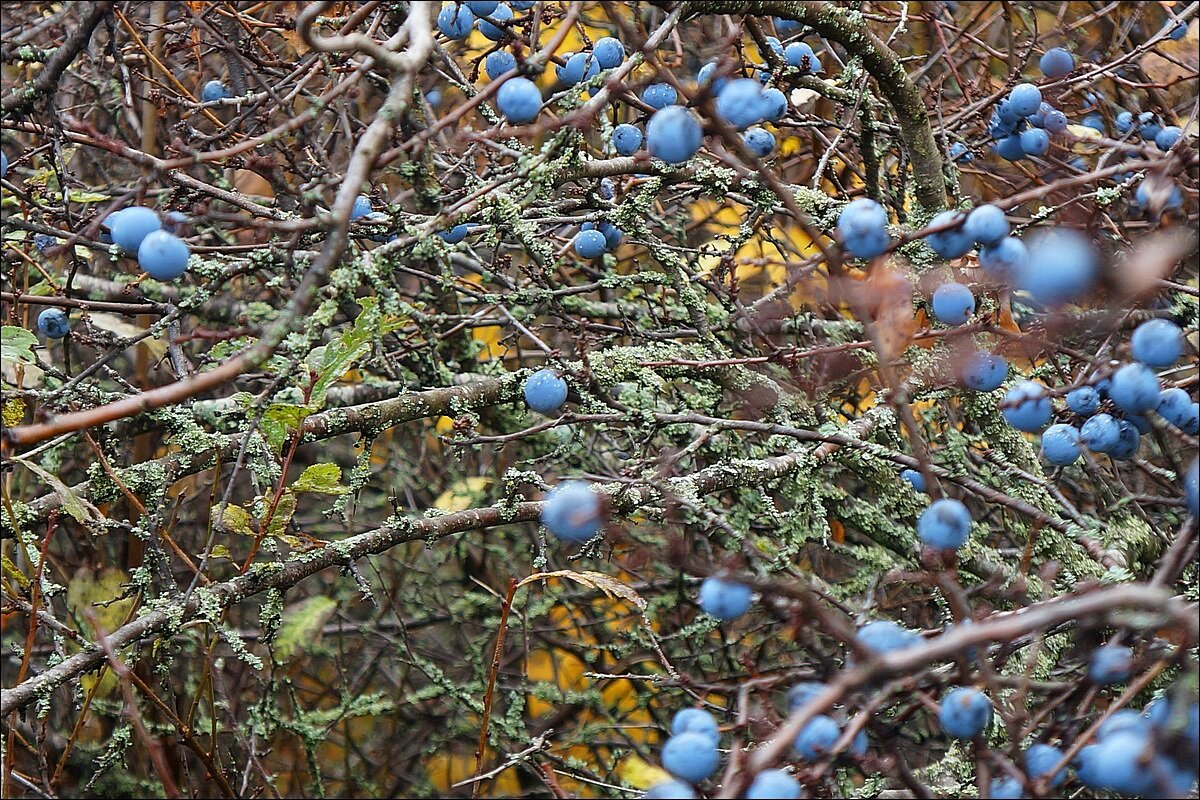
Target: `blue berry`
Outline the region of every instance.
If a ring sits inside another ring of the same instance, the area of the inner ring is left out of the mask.
[[[1049,78],[1057,78],[1067,76],[1074,68],[1074,58],[1070,52],[1062,48],[1057,47],[1046,51],[1039,60],[1039,66],[1043,74]]]
[[[772,18],[776,31],[782,36],[786,36],[797,31],[802,27],[802,23],[795,20],[777,17]]]
[[[873,258],[886,251],[891,241],[886,230],[887,220],[887,212],[876,202],[868,198],[859,198],[847,204],[842,210],[838,219],[837,228],[842,245],[852,256],[865,259]]]
[[[355,199],[349,217],[351,220],[365,217],[371,213],[372,209],[370,199],[364,195],[358,195]]]
[[[440,90],[433,88],[426,92],[424,96],[426,101],[430,107],[436,109],[440,104],[442,95]]]
[[[581,258],[590,259],[597,258],[608,250],[607,243],[603,234],[596,229],[581,230],[574,240],[573,246],[575,251]]]
[[[1153,112],[1144,112],[1138,115],[1138,134],[1143,140],[1150,141],[1155,141],[1157,136],[1161,133],[1162,128]]]
[[[871,652],[880,655],[918,645],[923,641],[919,635],[889,620],[877,620],[868,623],[858,630],[855,641],[861,646]]]
[[[671,726],[671,736],[678,736],[685,733],[700,734],[710,739],[714,747],[719,743],[720,735],[718,723],[714,716],[708,712],[698,708],[684,708],[674,715]]]
[[[719,755],[715,744],[705,735],[694,733],[685,733],[670,738],[663,747],[662,754],[663,767],[672,775],[693,784],[700,783],[715,772],[719,763]]]
[[[1104,134],[1106,131],[1103,117],[1098,113],[1091,113],[1084,116],[1081,122],[1081,126],[1090,128]]]
[[[1038,743],[1033,745],[1026,751],[1024,760],[1027,775],[1032,780],[1036,780],[1045,776],[1062,760],[1064,754],[1060,749],[1043,743]],[[1064,768],[1054,773],[1049,782],[1049,786],[1054,787],[1060,786],[1066,778],[1066,769]]]
[[[1005,395],[1002,407],[1002,413],[1006,421],[1013,427],[1023,431],[1034,432],[1040,431],[1049,423],[1052,412],[1049,396],[1044,385],[1034,381],[1023,381],[1009,390]]]
[[[1009,161],[1019,161],[1025,159],[1026,155],[1019,135],[1009,135],[1000,139],[995,146],[995,152],[1003,158]]]
[[[516,68],[516,60],[514,55],[504,50],[499,50],[489,54],[485,60],[485,71],[489,78],[494,80],[498,78],[502,75]]]
[[[789,690],[787,700],[789,712],[793,712],[802,707],[822,693],[828,688],[826,684],[819,682],[809,681],[794,685]]]
[[[917,526],[918,536],[922,542],[932,548],[946,550],[957,550],[966,543],[971,523],[971,517],[966,507],[959,500],[944,498],[934,502],[920,516]]]
[[[533,121],[540,111],[542,103],[541,93],[534,81],[521,77],[508,79],[500,88],[496,96],[496,104],[501,113],[512,123],[521,124]]]
[[[1042,101],[1041,93],[1037,86],[1029,83],[1022,83],[1014,87],[1009,95],[1008,100],[1011,105],[1012,111],[1022,117],[1028,117],[1037,112]]]
[[[488,18],[478,20],[478,29],[484,36],[493,41],[502,41],[512,35],[502,26],[493,23],[502,23],[510,21],[514,16],[512,10],[506,5],[501,4],[489,13],[480,15]]]
[[[1126,110],[1118,113],[1114,119],[1114,123],[1116,131],[1121,134],[1127,133],[1133,129],[1134,125],[1134,116],[1132,112]]]
[[[615,151],[619,154],[625,156],[632,155],[642,146],[643,136],[640,130],[632,124],[625,123],[615,127],[612,136],[612,143]]]
[[[465,238],[469,231],[469,223],[462,223],[456,225],[451,228],[438,232],[439,237],[449,244],[456,244],[460,242]]]
[[[1016,275],[1018,287],[1027,291],[1038,304],[1050,306],[1066,303],[1084,295],[1092,288],[1098,269],[1096,250],[1085,236],[1069,229],[1051,229],[1032,239],[1028,246],[1029,257],[1024,268]]]
[[[602,69],[609,69],[619,66],[625,58],[625,51],[623,45],[618,39],[611,37],[604,37],[597,41],[593,48],[593,52]]]
[[[1087,420],[1081,428],[1081,441],[1091,451],[1101,453],[1107,453],[1117,446],[1120,435],[1119,422],[1109,414],[1100,413]]]
[[[613,252],[619,247],[623,240],[623,232],[617,227],[606,221],[601,221],[597,227],[600,232],[605,238],[606,248],[608,252]]]
[[[439,31],[449,39],[465,39],[470,33],[475,23],[475,15],[467,5],[454,2],[445,5],[441,8],[436,21]]]
[[[600,180],[597,191],[601,198],[607,200],[611,200],[615,198],[615,185],[611,178],[605,177]]]
[[[106,221],[110,228],[113,241],[126,253],[136,254],[142,242],[149,233],[160,230],[162,226],[158,214],[149,208],[133,206],[109,215]]]
[[[715,77],[716,70],[718,66],[716,62],[710,62],[703,65],[697,73],[696,80],[698,85],[702,87],[708,85],[714,95],[719,93],[728,83],[728,79],[723,77]]]
[[[569,481],[557,486],[548,493],[543,503],[540,522],[555,536],[567,542],[582,543],[591,539],[601,530],[603,523],[602,496],[584,481]]]
[[[1038,110],[1032,115],[1027,118],[1028,124],[1038,128],[1043,128],[1046,114],[1054,110],[1052,106],[1048,103],[1043,101],[1039,106]]]
[[[646,132],[647,147],[654,156],[669,164],[681,164],[689,160],[699,149],[702,143],[702,129],[695,117],[685,107],[673,105],[655,112],[647,125]]]
[[[968,321],[975,309],[975,299],[969,288],[959,283],[952,282],[940,285],[933,294],[931,306],[935,318],[946,325],[961,325]]]
[[[667,83],[657,83],[649,85],[643,92],[641,100],[651,107],[657,110],[675,104],[677,100],[677,93],[674,87]]]
[[[701,584],[699,596],[699,605],[708,614],[722,620],[731,620],[744,614],[750,608],[752,589],[744,584],[708,576]]]
[[[1139,434],[1144,435],[1149,433],[1152,429],[1148,418],[1140,414],[1126,414],[1126,420],[1137,430]]]
[[[1085,416],[1093,415],[1098,409],[1101,401],[1099,390],[1092,386],[1082,386],[1068,392],[1066,396],[1066,406],[1074,413]]]
[[[752,79],[744,78],[730,81],[718,94],[716,102],[716,112],[724,120],[740,131],[762,120],[764,111],[764,104],[762,98],[762,89],[759,83]]]
[[[465,0],[462,4],[469,8],[476,16],[486,16],[490,15],[496,10],[499,5],[498,0]]]
[[[1184,342],[1181,329],[1174,323],[1165,319],[1153,319],[1142,323],[1136,328],[1131,338],[1131,348],[1134,359],[1151,367],[1168,367],[1175,363],[1183,353]]]
[[[973,390],[983,392],[989,392],[998,388],[1002,385],[1007,374],[1007,363],[1004,358],[988,351],[976,351],[966,359],[960,371],[960,376],[964,385]]]
[[[202,87],[201,98],[201,102],[210,102],[227,98],[229,95],[227,89],[221,81],[217,80],[210,80]]]
[[[749,150],[756,156],[760,158],[766,158],[774,151],[776,143],[774,135],[760,127],[752,127],[743,133],[743,140]]]
[[[1188,507],[1192,515],[1200,515],[1200,460],[1194,460],[1188,469],[1183,478],[1184,493]]]
[[[1187,22],[1176,22],[1175,24],[1168,34],[1169,38],[1175,41],[1182,40],[1186,35],[1188,26]]]
[[[1011,236],[1006,236],[994,244],[990,244],[982,248],[979,253],[979,263],[982,269],[994,280],[1003,281],[1011,280],[1021,273],[1027,265],[1029,256],[1027,248],[1021,240]]]
[[[642,795],[643,800],[694,800],[698,797],[690,785],[681,781],[672,779],[655,784]]]
[[[960,224],[953,227],[927,235],[925,241],[940,257],[948,259],[961,257],[973,247],[974,241],[971,235],[965,230],[965,224]],[[947,210],[939,213],[930,220],[929,227],[937,227],[963,220],[964,216],[959,212]]]
[[[1142,731],[1149,733],[1152,726],[1152,722],[1136,710],[1125,708],[1115,712],[1103,722],[1097,730],[1095,735],[1097,741],[1101,741],[1116,733],[1123,731]]]
[[[1191,401],[1186,391],[1180,388],[1170,388],[1162,391],[1156,408],[1158,414],[1175,427],[1190,435],[1197,435],[1200,431],[1200,404]]]
[[[1083,748],[1079,754],[1080,764],[1077,769],[1077,775],[1080,781],[1091,788],[1109,790],[1125,794],[1146,795],[1153,787],[1153,777],[1145,765],[1152,756],[1152,741],[1144,732],[1126,731],[1110,736],[1098,744]]]
[[[37,327],[42,334],[51,339],[62,339],[70,332],[70,323],[68,315],[59,308],[47,308],[39,314],[37,321]]]
[[[1138,414],[1156,407],[1158,402],[1161,389],[1158,379],[1153,370],[1140,363],[1131,363],[1123,366],[1113,374],[1109,394],[1110,399],[1120,408],[1130,414]]]
[[[991,703],[983,693],[973,688],[960,687],[952,690],[943,698],[939,718],[943,731],[953,738],[964,740],[974,739],[983,733],[992,719],[993,711]]]
[[[788,65],[799,68],[810,73],[812,72],[811,68],[816,57],[812,47],[806,43],[802,42],[794,42],[787,45],[784,51],[784,57]]]
[[[1044,118],[1043,126],[1046,132],[1053,134],[1060,134],[1066,131],[1069,126],[1069,122],[1065,114],[1061,110],[1054,109],[1047,113]]]
[[[993,800],[1020,800],[1026,796],[1021,781],[1011,778],[994,778],[990,783],[988,795]]]
[[[57,237],[46,234],[36,234],[33,239],[34,245],[38,252],[43,254],[51,248],[57,246],[58,242]]]
[[[1182,137],[1182,129],[1177,126],[1167,126],[1160,131],[1155,138],[1156,145],[1160,150],[1167,151]]]
[[[965,163],[973,160],[973,156],[964,143],[958,142],[954,142],[950,147],[948,151],[948,157],[957,163]]]
[[[765,89],[762,93],[761,98],[764,110],[763,115],[765,121],[775,122],[783,118],[786,113],[788,105],[786,95],[779,89],[773,87]]]
[[[815,761],[827,754],[840,736],[840,730],[836,722],[831,718],[825,715],[816,715],[801,729],[794,742],[794,748],[801,759],[809,761]]]
[[[585,80],[589,80],[600,73],[600,63],[591,53],[581,52],[567,57],[565,66],[556,68],[556,73],[559,80],[563,85],[571,86]]]
[[[527,378],[523,391],[526,404],[532,409],[544,414],[550,414],[556,412],[566,401],[568,388],[566,382],[554,369],[540,369]]]
[[[1130,420],[1122,419],[1117,422],[1119,433],[1117,443],[1108,451],[1108,455],[1115,460],[1130,460],[1135,456],[1140,445],[1140,434],[1137,427]]]
[[[1020,134],[1020,141],[1023,152],[1028,156],[1042,156],[1049,150],[1049,136],[1046,131],[1038,128],[1031,128],[1024,131]]]
[[[922,473],[916,470],[910,469],[905,469],[900,473],[900,477],[911,485],[918,492],[926,492],[926,482]]]
[[[992,245],[1004,239],[1010,231],[1010,227],[1004,212],[995,205],[985,204],[977,207],[970,212],[964,225],[965,232],[971,237],[973,241],[983,245]]]
[[[6,177],[8,169],[8,160],[6,155],[2,152],[0,152],[0,178]]]
[[[1132,670],[1133,656],[1132,650],[1128,647],[1113,645],[1106,645],[1096,650],[1089,665],[1088,678],[1094,683],[1100,685],[1107,685],[1117,683],[1123,683],[1128,680]]]
[[[1079,431],[1071,425],[1059,423],[1051,426],[1043,433],[1041,445],[1043,457],[1052,464],[1062,466],[1071,464],[1081,456]]]
[[[780,769],[768,769],[759,773],[754,779],[744,796],[748,800],[796,800],[802,796],[801,784],[793,777]]]
[[[137,255],[139,266],[151,277],[158,281],[174,280],[186,271],[191,250],[184,241],[175,235],[162,230],[155,230],[145,236],[138,248]]]

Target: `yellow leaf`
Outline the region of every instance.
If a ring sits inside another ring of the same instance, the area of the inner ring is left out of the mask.
[[[638,789],[644,790],[661,783],[671,780],[670,774],[660,767],[650,764],[635,754],[631,754],[621,759],[617,765],[617,773],[626,784]]]
[[[455,482],[434,501],[433,506],[440,510],[448,512],[455,512],[464,511],[486,501],[485,492],[494,482],[493,478],[485,476],[473,476]]]

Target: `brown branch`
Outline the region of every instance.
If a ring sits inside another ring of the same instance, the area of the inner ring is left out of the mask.
[[[91,3],[83,17],[79,20],[74,32],[61,46],[57,48],[34,79],[23,86],[12,89],[0,102],[3,117],[8,118],[27,111],[37,100],[57,87],[59,78],[71,63],[87,46],[95,29],[103,18],[113,9],[115,2],[108,0]]]

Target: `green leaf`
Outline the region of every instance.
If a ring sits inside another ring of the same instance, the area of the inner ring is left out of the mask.
[[[111,199],[108,195],[97,193],[72,190],[68,193],[69,201],[84,204],[95,203],[105,201]]]
[[[319,463],[308,466],[301,475],[292,485],[291,489],[295,492],[304,492],[337,495],[345,494],[350,491],[348,487],[340,485],[341,475],[341,468],[335,464],[329,463]]]
[[[2,326],[0,330],[0,362],[15,364],[21,363],[34,364],[35,360],[32,348],[37,342],[37,337],[25,328],[17,326]]]
[[[378,299],[369,297],[357,300],[362,309],[351,329],[346,331],[336,340],[322,347],[314,348],[309,358],[311,366],[318,376],[310,396],[310,404],[314,409],[323,407],[325,395],[329,387],[338,380],[360,359],[369,352],[372,343],[388,333],[398,329],[408,322],[404,318],[384,314],[378,309]]]
[[[337,606],[337,601],[331,598],[317,595],[290,606],[284,610],[282,623],[274,645],[275,656],[281,662],[286,662],[297,652],[314,645],[320,641],[322,629]]]
[[[249,513],[241,506],[230,504],[221,509],[220,506],[213,506],[210,511],[210,517],[218,529],[249,536],[256,535],[251,525],[252,519]]]
[[[276,452],[280,451],[283,444],[291,434],[299,431],[305,418],[310,414],[311,410],[303,406],[281,403],[272,403],[265,411],[259,423],[269,446]]]
[[[92,504],[77,495],[57,477],[34,462],[13,456],[12,460],[21,464],[33,472],[47,484],[55,494],[59,496],[64,510],[79,523],[84,524],[99,519],[102,515]]]
[[[269,521],[264,520],[267,524],[265,529],[267,535],[280,538],[290,542],[295,541],[294,537],[282,536],[296,509],[296,496],[291,490],[285,490],[275,508]],[[260,530],[264,529],[261,524]]]

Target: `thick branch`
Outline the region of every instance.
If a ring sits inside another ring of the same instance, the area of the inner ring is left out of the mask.
[[[0,107],[5,117],[26,111],[41,97],[48,94],[57,87],[59,78],[71,63],[87,46],[94,30],[115,4],[110,0],[91,3],[74,32],[61,46],[57,48],[33,81],[12,90],[0,102]]]

